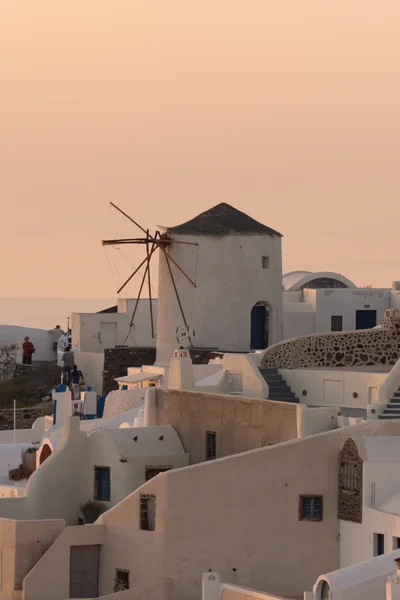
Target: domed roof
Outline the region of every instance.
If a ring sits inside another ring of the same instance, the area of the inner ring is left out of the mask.
[[[174,234],[195,235],[223,236],[228,235],[266,235],[274,237],[282,237],[282,234],[258,222],[244,213],[225,203],[221,203],[178,226],[167,228],[167,233]]]
[[[324,282],[326,283],[325,287],[332,287],[332,285],[328,285],[328,283],[336,282],[339,287],[354,289],[356,287],[354,283],[339,273],[325,271],[321,272],[299,271],[293,271],[283,275],[282,281],[285,291],[298,291],[307,286],[307,284],[320,281],[321,284],[316,287],[324,287]]]

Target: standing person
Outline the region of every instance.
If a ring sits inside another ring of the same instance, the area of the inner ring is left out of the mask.
[[[79,400],[80,398],[81,385],[84,385],[84,380],[82,372],[78,369],[76,364],[74,364],[72,371],[70,375],[70,383],[72,387],[72,400]]]
[[[35,348],[32,342],[30,341],[28,336],[27,335],[24,339],[23,348],[23,364],[26,365],[31,365],[32,363],[32,356],[35,351]]]
[[[72,369],[74,362],[74,354],[71,350],[70,346],[67,346],[62,356],[63,370],[63,381],[64,385],[68,386],[70,382],[69,380]]]

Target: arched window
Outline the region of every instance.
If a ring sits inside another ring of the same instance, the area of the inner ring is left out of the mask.
[[[339,455],[338,500],[338,518],[344,520],[358,523],[362,523],[362,479],[363,463],[360,457],[357,446],[353,439],[349,438],[345,443]]]
[[[321,289],[344,288],[348,288],[345,284],[337,280],[330,278],[316,278],[301,286],[301,289]]]

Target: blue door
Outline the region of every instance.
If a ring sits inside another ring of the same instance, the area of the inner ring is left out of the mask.
[[[365,329],[370,329],[376,326],[377,322],[377,310],[356,310],[356,330]]]
[[[252,350],[256,350],[265,349],[266,345],[266,307],[263,305],[257,305],[253,307],[251,314],[251,339],[250,346]]]

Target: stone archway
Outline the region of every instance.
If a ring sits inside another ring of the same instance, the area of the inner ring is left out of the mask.
[[[271,322],[271,307],[266,301],[259,301],[252,307],[251,314],[250,349],[253,350],[263,350],[268,347],[270,334]]]
[[[42,449],[40,454],[39,461],[39,465],[42,465],[52,453],[52,451],[49,445],[47,444],[45,444]]]

